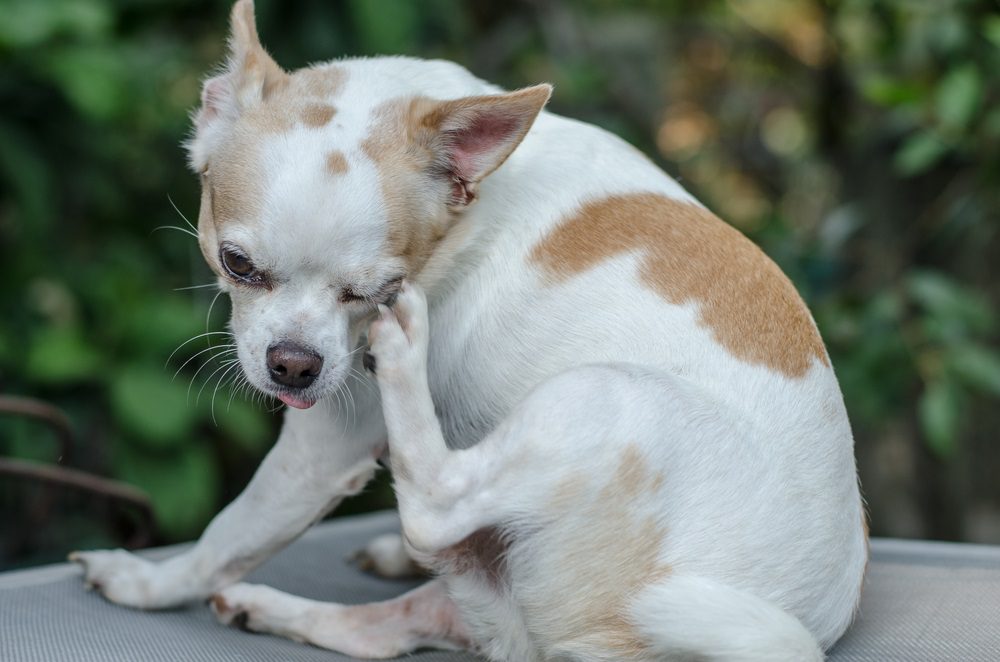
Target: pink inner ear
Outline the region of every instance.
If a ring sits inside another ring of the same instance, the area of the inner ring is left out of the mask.
[[[482,114],[475,117],[468,126],[461,129],[448,132],[450,147],[450,156],[455,174],[464,181],[477,181],[492,164],[498,155],[517,131],[519,124],[516,118],[495,114]]]
[[[203,86],[201,96],[201,108],[198,115],[197,124],[202,125],[213,120],[219,115],[222,108],[231,92],[229,82],[225,76],[218,76],[205,81]]]

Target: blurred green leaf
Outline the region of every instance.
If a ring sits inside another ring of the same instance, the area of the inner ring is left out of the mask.
[[[941,458],[949,458],[955,452],[955,441],[961,418],[961,402],[959,393],[954,384],[946,380],[937,380],[928,384],[918,402],[918,413],[922,429],[929,448]]]
[[[129,70],[127,59],[123,54],[110,47],[101,45],[71,46],[51,50],[44,62],[49,74],[71,101],[85,115],[98,120],[108,120],[121,114],[126,108],[128,96]]]
[[[106,32],[113,24],[110,3],[97,0],[8,0],[3,7],[3,17],[0,21],[0,47],[17,48],[26,48],[38,45],[58,34],[65,34],[80,38],[93,38]]]
[[[44,462],[54,462],[58,460],[60,446],[58,440],[49,428],[39,421],[18,417],[6,416],[0,419],[0,455],[5,454],[15,458]]]
[[[149,493],[154,505],[154,511],[161,529],[170,539],[176,540],[194,537],[200,532],[216,509],[219,496],[219,472],[217,464],[209,447],[197,443],[179,447],[168,453],[149,453],[140,448],[118,442],[114,458],[117,476]]]
[[[1000,15],[991,15],[984,20],[982,26],[982,33],[995,47],[1000,48]]]
[[[127,311],[128,316],[125,322],[125,332],[129,341],[135,348],[137,352],[164,359],[180,344],[205,330],[204,311],[196,307],[190,300],[171,294],[165,295],[145,301]],[[188,344],[179,352],[177,356],[188,356],[208,347],[208,340],[200,342],[196,341]],[[218,345],[219,341],[211,343]]]
[[[937,272],[927,271],[914,271],[908,277],[906,282],[908,291],[913,300],[933,316],[938,324],[935,328],[951,331],[938,339],[950,339],[952,334],[965,334],[971,331],[980,333],[992,331],[996,325],[996,314],[988,300],[978,294],[967,289],[955,280]]]
[[[936,107],[939,119],[947,127],[954,129],[962,129],[968,124],[977,110],[980,104],[982,85],[981,76],[976,66],[970,63],[950,70],[938,85],[936,93]]]
[[[21,223],[21,228],[28,237],[39,235],[52,225],[52,189],[48,165],[39,156],[39,149],[32,136],[26,136],[12,125],[0,119],[0,175],[10,188],[10,192],[16,201]]]
[[[905,79],[900,79],[879,75],[874,75],[864,80],[861,87],[862,94],[872,102],[885,106],[894,106],[917,103],[924,97],[924,89],[918,82]]]
[[[1000,354],[996,350],[973,344],[964,344],[949,348],[947,359],[950,367],[960,380],[979,390],[1000,398]]]
[[[137,365],[121,369],[115,373],[111,387],[111,403],[115,414],[128,431],[136,435],[136,440],[153,449],[175,448],[188,442],[198,417],[196,407],[188,404],[187,387],[183,384],[172,380],[169,373],[149,366]]]
[[[105,360],[91,341],[85,339],[78,328],[74,326],[44,328],[32,336],[26,358],[26,372],[28,378],[49,383],[64,383],[94,379],[98,377]]]
[[[254,407],[237,396],[230,401],[227,394],[227,401],[219,403],[215,410],[215,419],[219,426],[234,443],[246,452],[252,454],[258,454],[266,449],[272,440],[272,428],[270,417],[264,412]]]
[[[908,176],[919,174],[927,170],[937,163],[950,149],[948,145],[942,141],[938,135],[929,131],[920,131],[908,138],[896,153],[894,160],[894,166],[902,174]]]
[[[351,0],[350,5],[355,24],[365,45],[371,53],[384,55],[411,52],[419,21],[419,4],[405,0],[381,0],[377,3],[366,0]]]

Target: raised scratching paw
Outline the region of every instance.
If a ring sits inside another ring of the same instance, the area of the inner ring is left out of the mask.
[[[370,346],[369,352],[373,358],[371,367],[376,369],[379,382],[393,381],[413,375],[424,369],[426,365],[427,339],[427,319],[426,300],[420,288],[404,281],[393,307],[379,306],[379,316],[371,325],[368,335]]]

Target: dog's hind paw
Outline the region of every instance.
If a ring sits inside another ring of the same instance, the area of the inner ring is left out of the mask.
[[[407,377],[418,373],[426,367],[427,344],[428,340],[426,299],[420,289],[404,281],[393,308],[379,305],[379,316],[371,325],[367,336],[371,345],[368,353],[372,358],[370,369],[374,372],[377,366],[377,376],[381,382],[387,379],[393,380],[398,377]]]
[[[306,641],[299,630],[304,623],[302,619],[307,610],[306,601],[300,598],[290,596],[268,586],[239,583],[221,590],[209,598],[208,605],[220,623],[250,632],[262,632],[281,635],[299,641]]]
[[[407,579],[426,576],[427,572],[414,562],[405,549],[400,534],[389,533],[375,537],[364,547],[351,556],[350,560],[361,570],[387,579]]]

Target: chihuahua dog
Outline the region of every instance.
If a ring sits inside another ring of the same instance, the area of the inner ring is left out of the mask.
[[[281,435],[244,492],[213,520],[196,546],[159,564],[117,550],[76,553],[88,581],[114,602],[152,610],[208,597],[219,618],[367,659],[392,657],[424,646],[474,650],[493,660],[819,660],[852,621],[867,560],[866,532],[847,413],[826,350],[810,314],[786,276],[745,237],[721,221],[635,149],[604,130],[543,111],[552,89],[544,84],[507,93],[449,62],[393,57],[341,60],[286,73],[260,46],[250,0],[233,8],[229,59],[223,72],[205,83],[188,153],[203,182],[198,241],[233,305],[231,324],[242,368],[253,386],[289,405]],[[237,581],[370,480],[381,458],[390,465],[399,501],[403,543],[382,540],[372,554],[387,567],[401,563],[403,549],[437,578],[390,602],[357,606],[320,603]],[[368,345],[374,369],[374,377],[361,368]]]

